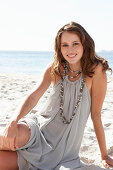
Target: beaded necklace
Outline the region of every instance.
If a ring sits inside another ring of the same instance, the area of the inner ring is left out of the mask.
[[[77,73],[83,70],[80,69],[80,70],[73,71],[75,70],[72,70],[68,65],[68,70],[73,73]]]
[[[68,121],[64,115],[63,110],[63,105],[64,101],[63,103],[63,97],[64,91],[63,82],[67,74],[68,68],[68,66],[66,62],[64,65],[63,77],[62,78],[60,90],[60,117],[63,123],[66,124],[70,124],[70,123],[72,120],[76,113],[76,111],[79,105],[82,98],[83,89],[85,84],[85,81],[83,77],[82,78],[80,90],[80,92],[78,96],[77,101],[75,104],[74,112],[73,113],[69,121]]]
[[[75,70],[77,71],[72,70],[69,66],[70,65],[66,63],[67,65],[68,71],[71,71],[69,72],[76,74],[73,76],[68,75],[68,78],[72,79],[76,78],[80,73],[81,75],[82,70],[81,69],[79,70]]]
[[[83,71],[79,70],[76,75],[72,76],[69,76],[68,74],[68,78],[72,79],[76,78],[80,73],[81,75],[81,72]]]

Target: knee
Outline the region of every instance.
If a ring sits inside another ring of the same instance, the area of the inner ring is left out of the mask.
[[[16,139],[18,148],[19,147],[23,146],[29,141],[31,133],[30,131],[30,128],[25,124],[19,124],[17,125],[18,127],[18,133]]]

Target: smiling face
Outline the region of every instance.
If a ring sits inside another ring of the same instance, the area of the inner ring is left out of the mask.
[[[66,61],[68,62],[70,66],[74,68],[74,67],[78,68],[76,67],[80,67],[80,59],[82,58],[83,54],[83,46],[78,35],[74,33],[70,32],[63,32],[61,38],[61,52]]]

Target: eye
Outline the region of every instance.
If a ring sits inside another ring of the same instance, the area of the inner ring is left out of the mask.
[[[67,44],[63,44],[62,47],[68,47],[68,45]]]
[[[80,44],[76,42],[72,44],[75,46],[78,46]]]

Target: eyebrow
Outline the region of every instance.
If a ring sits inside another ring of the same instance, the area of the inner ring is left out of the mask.
[[[80,43],[80,41],[74,41],[71,43],[76,43],[74,42],[79,43]],[[69,44],[67,42],[63,42],[60,44],[64,44],[66,43]]]

